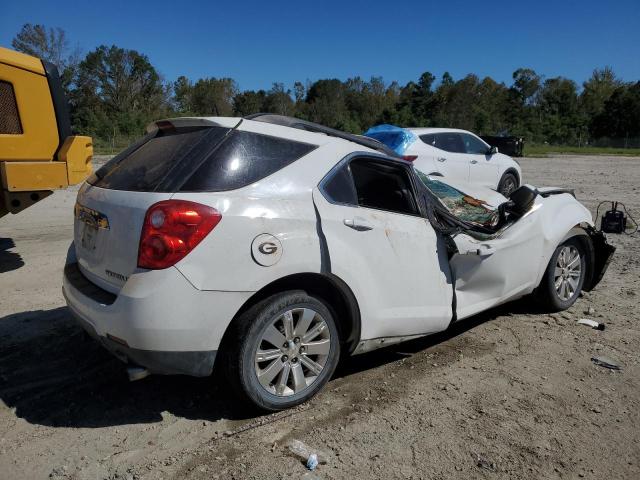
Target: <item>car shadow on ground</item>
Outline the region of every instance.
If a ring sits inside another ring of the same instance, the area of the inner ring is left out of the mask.
[[[25,264],[19,253],[11,252],[9,250],[15,248],[15,242],[10,238],[4,238],[0,237],[0,274],[21,268]]]
[[[151,376],[141,381],[129,383],[122,364],[88,336],[75,324],[66,306],[51,310],[26,312],[10,315],[0,319],[0,400],[15,411],[16,415],[34,424],[56,427],[100,427],[161,421],[164,411],[181,418],[214,421],[220,419],[240,420],[255,417],[256,413],[237,406],[219,373],[210,378],[195,378],[183,376]],[[346,377],[381,366],[440,344],[498,316],[513,313],[534,313],[535,309],[530,303],[521,301],[503,306],[453,325],[445,332],[396,345],[365,354],[345,359],[336,373],[335,378]]]

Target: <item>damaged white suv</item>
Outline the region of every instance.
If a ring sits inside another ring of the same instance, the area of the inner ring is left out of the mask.
[[[104,165],[80,189],[77,199],[74,237],[64,270],[63,291],[69,307],[82,326],[116,356],[128,364],[133,377],[149,373],[209,376],[215,364],[224,369],[237,394],[264,410],[278,410],[297,405],[317,393],[330,378],[342,354],[355,354],[446,329],[451,323],[535,291],[538,299],[556,311],[571,306],[581,291],[593,288],[601,280],[613,250],[593,227],[590,213],[568,192],[520,187],[509,200],[493,208],[417,171],[379,142],[288,117],[262,115],[246,118],[184,118],[155,122],[143,139]]]

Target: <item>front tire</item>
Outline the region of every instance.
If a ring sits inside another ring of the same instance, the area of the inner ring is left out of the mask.
[[[518,188],[518,180],[515,174],[511,172],[506,172],[502,177],[498,185],[498,192],[504,196],[504,197],[509,198],[509,196],[514,190]]]
[[[238,396],[261,410],[278,411],[304,403],[316,394],[328,382],[335,370],[340,354],[340,342],[334,318],[328,307],[320,300],[301,291],[279,293],[258,303],[242,314],[232,327],[229,339],[224,343],[223,360],[227,379]]]
[[[557,247],[551,258],[537,292],[538,298],[548,310],[557,312],[570,308],[576,301],[582,289],[584,283],[587,267],[586,263],[587,259],[584,244],[575,236],[565,241]]]

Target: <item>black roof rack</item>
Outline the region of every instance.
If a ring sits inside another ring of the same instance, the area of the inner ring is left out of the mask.
[[[309,121],[287,116],[267,113],[257,113],[243,117],[247,119],[280,125],[312,132],[325,134],[329,136],[337,137],[375,150],[392,157],[399,157],[398,154],[382,143],[375,139],[359,135],[348,133]]]

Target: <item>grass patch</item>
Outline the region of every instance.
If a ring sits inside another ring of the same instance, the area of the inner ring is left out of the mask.
[[[534,144],[525,144],[523,155],[526,156],[535,157],[546,156],[553,153],[558,154],[574,154],[597,155],[632,156],[640,156],[640,148],[621,148],[605,147],[583,146],[581,147],[573,146]]]

